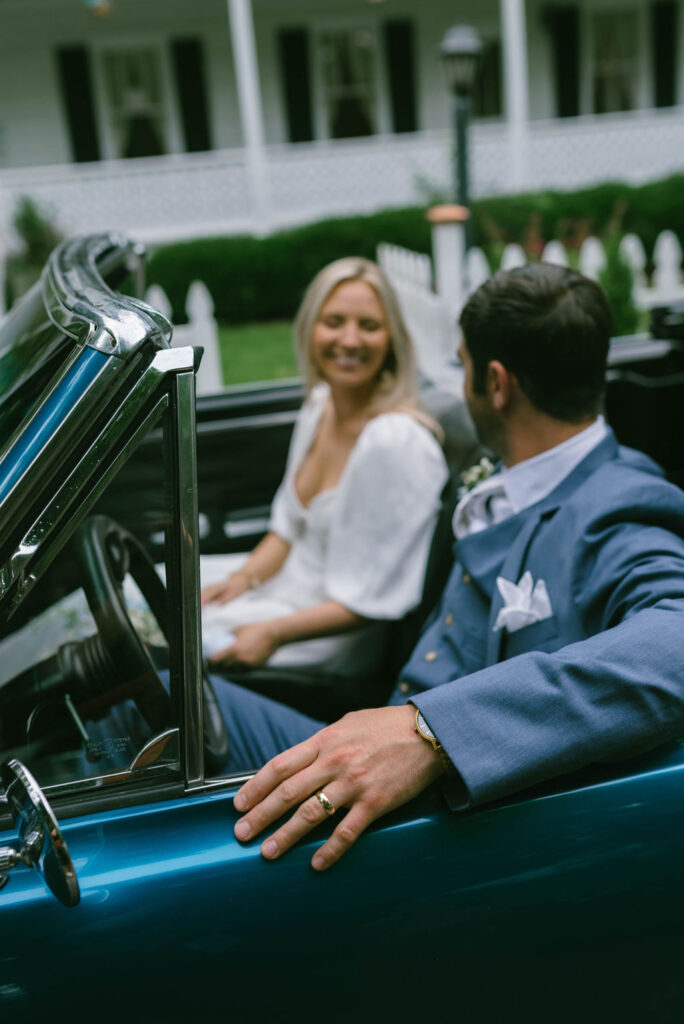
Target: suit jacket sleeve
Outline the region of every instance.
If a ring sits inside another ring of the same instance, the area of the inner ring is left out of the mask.
[[[656,480],[645,489],[643,479],[630,494],[621,493],[621,502],[587,518],[574,537],[573,577],[567,581],[587,636],[552,652],[529,651],[414,697],[464,781],[468,796],[456,787],[446,796],[453,807],[482,803],[598,761],[626,758],[684,733],[684,500],[678,489]]]

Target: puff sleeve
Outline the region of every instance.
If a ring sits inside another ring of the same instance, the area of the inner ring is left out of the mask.
[[[402,413],[387,413],[374,418],[360,435],[340,482],[341,494],[331,526],[326,564],[325,584],[327,595],[361,616],[384,620],[400,618],[418,603],[421,597],[427,560],[441,495],[448,473],[442,450],[433,435],[412,416]]]

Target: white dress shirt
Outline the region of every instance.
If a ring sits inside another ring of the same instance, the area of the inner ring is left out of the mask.
[[[478,484],[461,498],[456,507],[453,518],[453,529],[455,536],[459,539],[494,525],[531,506],[550,494],[607,435],[608,429],[603,416],[598,416],[596,420],[582,431],[565,441],[539,454],[510,467],[505,467]]]

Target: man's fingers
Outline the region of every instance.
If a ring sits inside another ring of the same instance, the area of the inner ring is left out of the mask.
[[[313,737],[277,755],[270,761],[237,792],[234,801],[234,806],[241,813],[248,812],[267,797],[282,783],[287,779],[310,766],[318,755],[318,747]],[[283,806],[281,813],[288,808]]]
[[[372,821],[374,816],[361,804],[357,803],[342,819],[328,840],[314,855],[311,862],[313,868],[318,871],[325,870],[342,857],[345,852],[352,846]]]
[[[286,779],[255,805],[243,819],[236,823],[236,835],[243,840],[257,835],[287,812],[298,805],[302,805],[323,783],[329,779],[329,774],[323,775],[315,762],[293,776]],[[310,815],[307,808],[304,816],[308,814],[314,826],[320,819],[320,814]],[[325,814],[323,806],[318,799],[313,810]]]
[[[261,849],[263,856],[273,860],[288,850],[297,842],[329,817],[330,813],[315,794],[301,802],[294,814],[274,833],[263,842]],[[343,797],[335,795],[334,784],[326,787],[326,797],[331,804],[334,799],[342,801]]]

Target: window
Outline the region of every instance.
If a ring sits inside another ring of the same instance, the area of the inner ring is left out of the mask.
[[[163,586],[165,541],[169,519],[163,469],[162,437],[153,437],[145,474],[134,489],[126,487],[129,528],[121,527],[104,512],[121,519],[126,512],[117,476],[97,505],[0,630],[0,760],[13,755],[24,762],[43,787],[108,776],[114,781],[153,765],[178,768],[178,745],[171,731],[177,723],[169,695],[168,595]],[[158,543],[152,550],[149,538],[153,529]],[[156,568],[146,551],[151,551],[158,564]]]
[[[635,109],[638,105],[638,86],[640,69],[639,58],[639,33],[637,11],[620,9],[594,13],[592,24],[593,46],[592,79],[592,108],[594,113],[603,113]]]
[[[375,38],[370,30],[359,28],[323,31],[318,38],[325,121],[325,135],[330,138],[345,138],[365,136],[377,133],[376,74],[376,61]]]
[[[159,52],[153,48],[136,49],[106,52],[103,56],[103,65],[105,92],[115,157],[122,158],[151,156],[160,155],[168,151],[165,133],[161,64]]]

